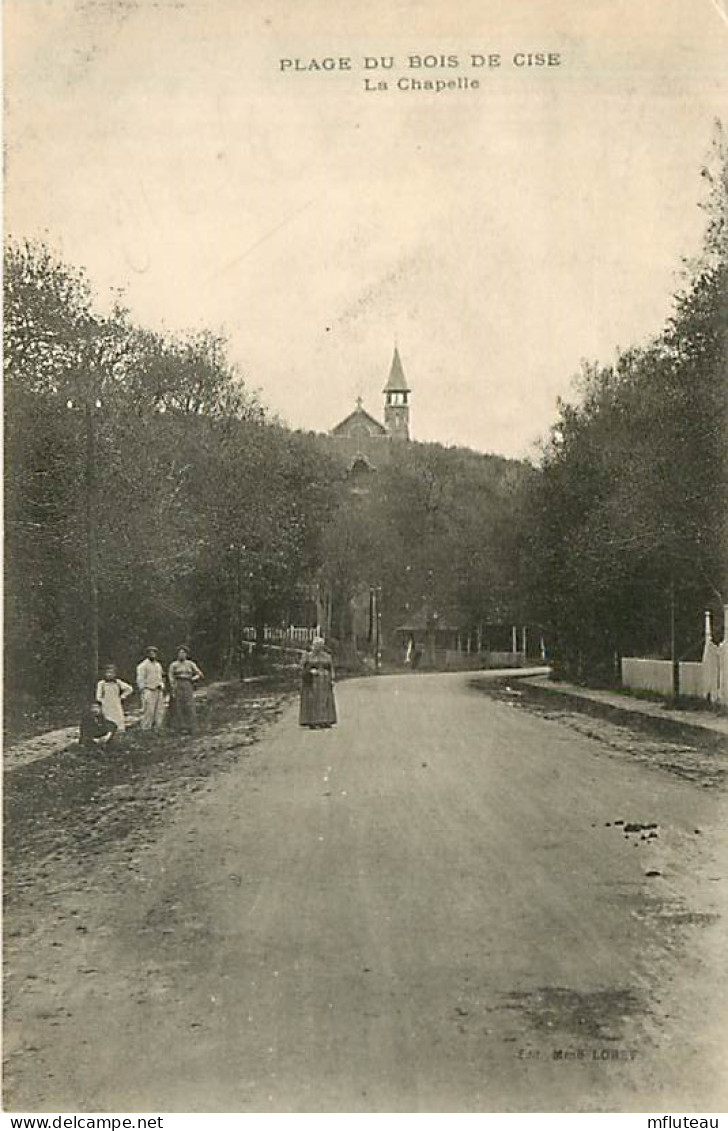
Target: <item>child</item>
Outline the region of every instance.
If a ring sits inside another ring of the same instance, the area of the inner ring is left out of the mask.
[[[117,727],[114,722],[104,717],[101,703],[96,699],[87,707],[82,716],[80,726],[79,741],[82,746],[90,748],[108,744],[117,732]]]
[[[98,682],[96,692],[96,699],[100,702],[103,714],[106,719],[114,723],[119,734],[123,734],[126,730],[123,703],[133,692],[133,688],[128,684],[116,676],[116,669],[114,665],[108,665],[105,669],[103,679]]]

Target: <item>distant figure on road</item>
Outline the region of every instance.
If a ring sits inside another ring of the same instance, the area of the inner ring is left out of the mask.
[[[111,742],[117,731],[116,723],[104,717],[100,700],[94,700],[86,708],[81,718],[79,732],[79,741],[81,745],[87,748],[106,745]]]
[[[316,636],[312,642],[310,652],[305,655],[302,662],[302,674],[299,725],[311,728],[328,728],[336,724],[337,718],[333,686],[334,682],[334,672],[331,654],[327,651],[324,639]]]
[[[117,730],[120,735],[126,731],[123,703],[133,692],[132,686],[117,677],[115,665],[107,665],[104,671],[104,678],[98,682],[96,690],[96,698],[101,704],[104,717],[116,724]]]
[[[184,733],[196,734],[196,711],[194,695],[194,684],[204,678],[201,670],[189,657],[187,648],[183,646],[178,649],[176,658],[169,667],[168,677],[173,706],[172,711],[175,728]]]
[[[141,729],[145,732],[154,731],[159,733],[163,724],[164,716],[164,692],[165,686],[163,668],[158,659],[158,651],[156,647],[151,646],[146,649],[146,657],[138,666],[136,672],[137,685],[141,695],[143,713],[141,723]]]

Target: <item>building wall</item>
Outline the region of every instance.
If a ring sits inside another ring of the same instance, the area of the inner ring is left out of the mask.
[[[384,465],[391,459],[391,439],[387,436],[345,436],[337,435],[330,438],[336,449],[349,463],[353,462],[357,455],[364,454],[376,469]]]

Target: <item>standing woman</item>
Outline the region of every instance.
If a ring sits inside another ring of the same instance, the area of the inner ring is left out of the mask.
[[[333,661],[322,637],[315,637],[312,642],[310,652],[305,655],[302,662],[302,674],[299,724],[313,729],[320,728],[328,728],[336,724],[337,718],[333,687],[334,679]]]
[[[178,649],[176,658],[169,667],[168,676],[170,691],[174,701],[174,714],[175,726],[181,731],[194,735],[196,731],[196,711],[194,695],[194,684],[203,678],[203,674],[199,667],[189,658],[187,649],[183,646]]]

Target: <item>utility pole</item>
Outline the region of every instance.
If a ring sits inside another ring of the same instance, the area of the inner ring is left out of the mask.
[[[381,587],[377,586],[375,590],[376,606],[376,631],[375,654],[375,659],[376,671],[379,672],[381,668],[382,627],[381,612]]]
[[[671,577],[670,588],[670,644],[672,668],[672,695],[674,699],[679,698],[680,690],[680,682],[679,661],[677,653],[676,634],[676,613],[675,584],[674,573]]]
[[[238,673],[240,680],[244,680],[246,668],[245,664],[246,654],[243,642],[244,619],[243,612],[243,561],[244,545],[236,546],[236,634],[236,648],[238,664]]]
[[[88,681],[91,695],[93,698],[99,674],[99,607],[98,572],[97,492],[96,443],[94,412],[94,401],[87,395],[84,406],[85,442],[85,524],[86,550],[87,614],[87,647]]]

